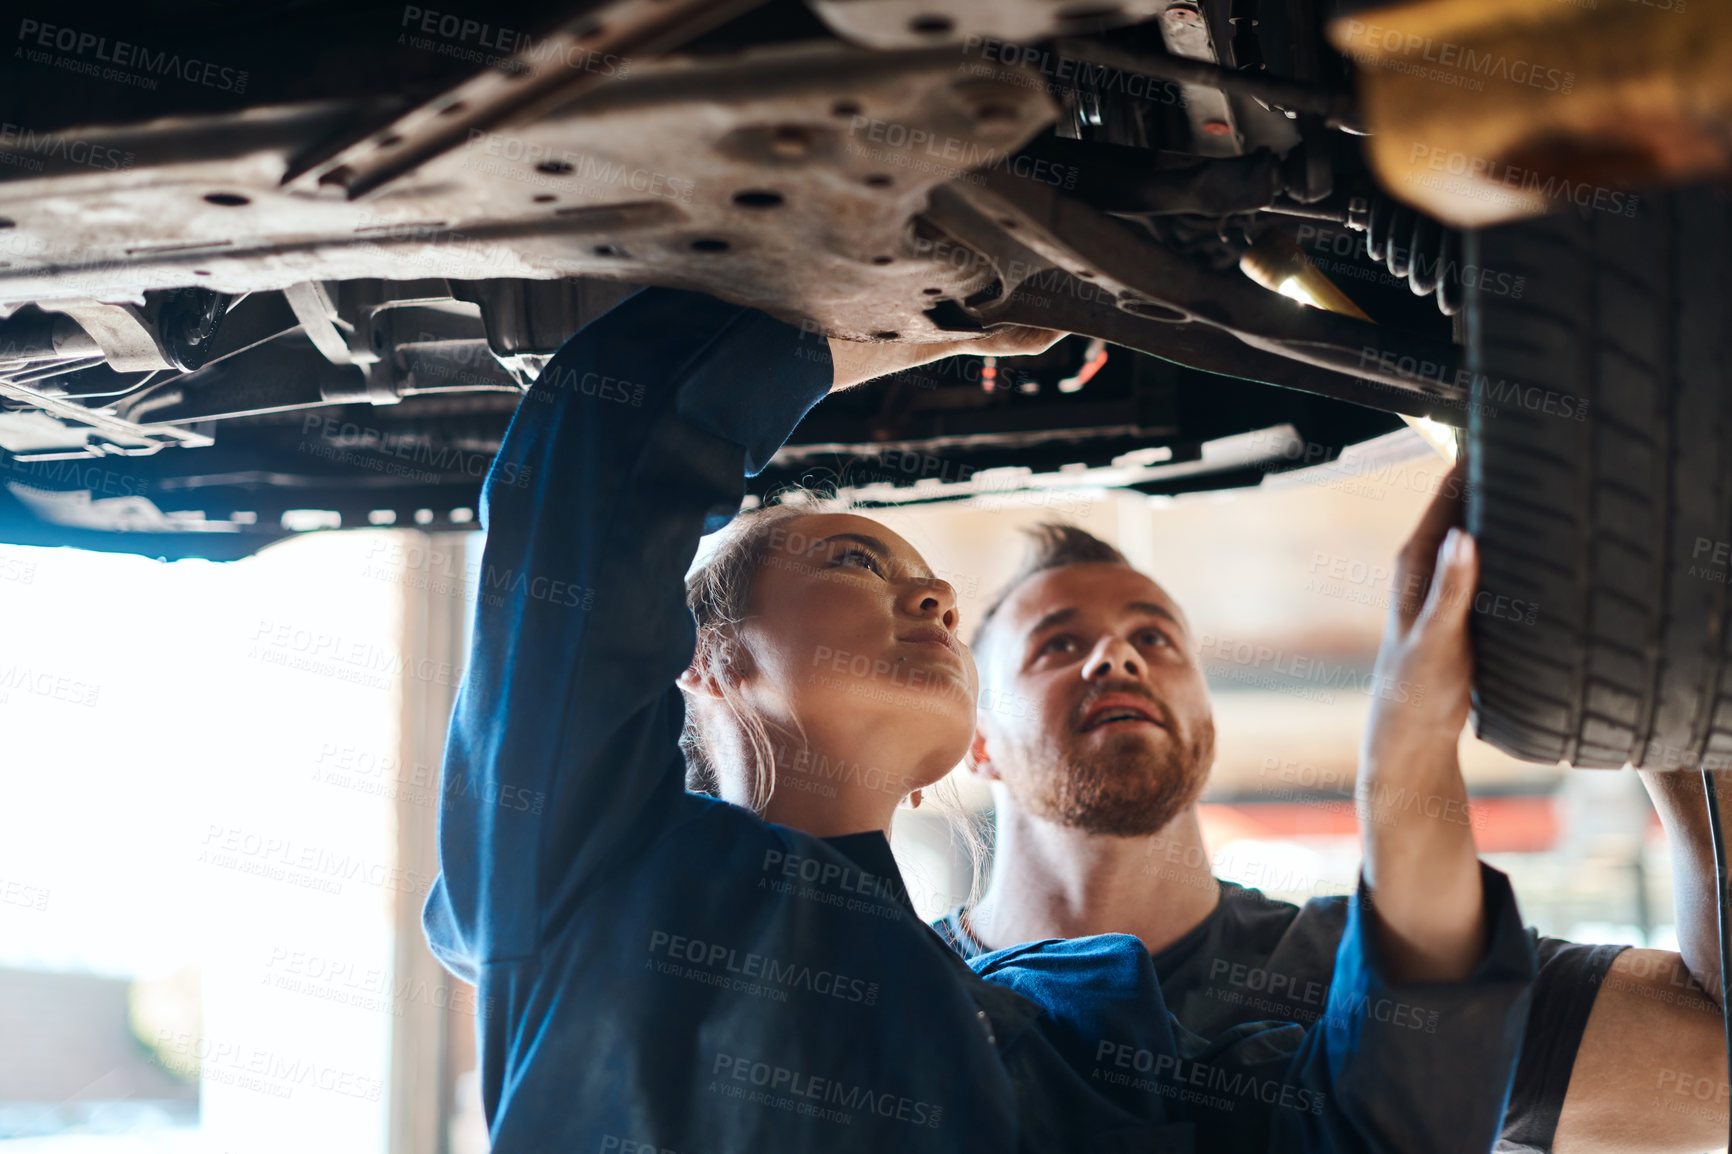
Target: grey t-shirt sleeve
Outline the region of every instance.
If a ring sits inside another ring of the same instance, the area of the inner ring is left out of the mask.
[[[1539,964],[1527,1025],[1498,1151],[1502,1154],[1525,1154],[1551,1151],[1575,1060],[1598,993],[1612,962],[1627,946],[1616,944],[1579,944],[1535,935]]]

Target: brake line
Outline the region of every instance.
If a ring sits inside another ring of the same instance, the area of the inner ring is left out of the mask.
[[[1732,944],[1732,925],[1728,902],[1727,858],[1718,802],[1714,771],[1704,767],[1701,771],[1704,786],[1714,855],[1717,896],[1717,918],[1719,941],[1721,1004],[1729,1078],[1732,1079],[1732,1018],[1726,1014],[1729,987],[1732,987]],[[1732,1114],[1728,1114],[1728,1143],[1732,1148]]]

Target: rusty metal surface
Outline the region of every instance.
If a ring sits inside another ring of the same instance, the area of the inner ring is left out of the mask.
[[[679,59],[641,67],[519,129],[475,132],[368,201],[346,202],[282,187],[293,157],[358,113],[325,105],[261,109],[238,115],[79,131],[93,145],[124,147],[137,158],[130,171],[105,172],[63,163],[1,181],[0,303],[76,298],[139,302],[144,291],[196,285],[232,294],[359,278],[544,279],[584,276],[691,287],[856,339],[946,337],[922,313],[930,300],[972,294],[991,277],[978,266],[937,259],[909,231],[932,189],[977,168],[1033,182],[1062,183],[1063,172],[1021,171],[1011,155],[1054,117],[1055,108],[1030,71],[1004,66],[958,72],[955,49],[902,54],[869,53],[827,44],[761,50],[719,62]]]
[[[1118,2],[1031,0],[808,0],[810,6],[838,36],[860,45],[883,50],[909,49],[954,42],[978,45],[985,39],[1030,44],[1056,36],[1133,24],[1161,14],[1174,0],[1125,0]]]
[[[1193,131],[1193,144],[1200,156],[1238,156],[1244,151],[1242,138],[1235,124],[1235,117],[1226,93],[1216,88],[1196,85],[1181,85],[1183,96],[1182,106]],[[1177,57],[1218,65],[1222,61],[1213,41],[1206,16],[1194,3],[1173,3],[1159,17],[1159,28],[1168,52]]]
[[[582,14],[534,45],[531,53],[514,57],[515,69],[484,70],[462,84],[290,176],[287,183],[304,192],[335,186],[352,200],[371,193],[457,146],[472,133],[528,121],[629,69],[633,55],[644,59],[680,45],[763,0],[617,0]]]
[[[1355,62],[1369,131],[1368,154],[1382,185],[1395,196],[1451,225],[1477,227],[1569,208],[1619,213],[1639,211],[1629,189],[1689,181],[1732,172],[1732,5],[1722,0],[1613,0],[1576,4],[1547,0],[1426,0],[1373,9],[1334,21],[1329,39]]]

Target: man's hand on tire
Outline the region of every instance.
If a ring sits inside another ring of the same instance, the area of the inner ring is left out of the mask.
[[[1398,558],[1389,615],[1373,678],[1371,712],[1362,752],[1356,799],[1366,848],[1363,877],[1372,896],[1381,939],[1394,980],[1460,980],[1470,972],[1484,950],[1484,898],[1457,749],[1470,706],[1472,658],[1467,626],[1477,577],[1477,559],[1472,538],[1459,526],[1462,466],[1456,467]]]

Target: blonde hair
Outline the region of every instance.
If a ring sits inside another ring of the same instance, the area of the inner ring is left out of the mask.
[[[855,511],[849,502],[820,491],[801,489],[797,498],[739,513],[718,535],[711,555],[686,578],[686,601],[696,623],[697,635],[692,667],[712,678],[722,694],[720,703],[737,726],[737,734],[726,734],[704,724],[702,707],[689,698],[680,745],[686,760],[688,790],[720,795],[720,765],[730,753],[743,763],[747,777],[747,806],[762,815],[775,789],[777,754],[787,755],[787,737],[805,743],[804,733],[779,734],[745,702],[728,667],[735,660],[740,642],[736,630],[745,617],[754,578],[782,538],[777,531],[799,517]],[[967,852],[974,873],[970,902],[979,898],[987,855],[982,818],[967,811],[953,783],[946,780],[926,788]],[[731,739],[738,740],[738,748],[726,752],[720,746]]]
[[[744,618],[753,580],[776,540],[775,529],[810,513],[836,511],[821,501],[767,505],[738,514],[720,533],[710,557],[686,578],[686,599],[698,631],[692,667],[710,676],[721,691],[722,703],[739,727],[748,779],[747,803],[754,812],[763,813],[775,788],[775,747],[766,721],[746,704],[728,667],[738,652],[737,628]],[[687,789],[719,795],[717,734],[707,734],[697,711],[689,703],[680,743],[687,762]]]

